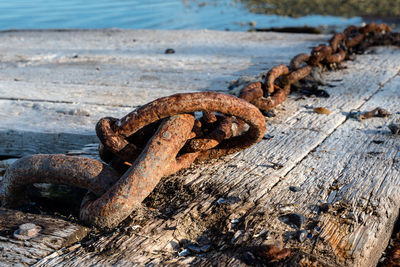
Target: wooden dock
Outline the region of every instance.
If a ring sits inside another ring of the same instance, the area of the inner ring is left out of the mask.
[[[283,264],[320,264],[312,266],[375,266],[389,242],[400,208],[400,136],[392,134],[387,126],[393,121],[400,119],[400,49],[395,47],[377,47],[343,64],[345,68],[324,74],[326,85],[320,87],[329,93],[329,98],[307,97],[299,93],[292,93],[287,101],[276,109],[276,117],[267,118],[267,137],[251,148],[230,156],[200,164],[163,179],[146,201],[151,211],[133,214],[129,225],[99,236],[87,237],[88,229],[64,219],[25,214],[5,209],[0,210],[0,265],[77,266],[176,265],[242,265],[263,263],[256,254],[261,245],[281,240],[293,253]],[[60,153],[79,154],[96,157],[95,123],[103,116],[121,117],[135,108],[159,97],[181,92],[212,91],[232,93],[247,81],[253,80],[277,64],[287,64],[294,55],[309,51],[312,46],[327,42],[330,36],[291,34],[200,31],[96,30],[61,30],[57,31],[0,31],[0,155],[17,157],[38,153]],[[11,234],[21,223],[34,221],[44,227],[43,233],[29,241],[16,241]],[[369,111],[377,107],[384,108],[392,114],[389,118],[373,118],[359,121],[348,116],[351,110]],[[298,228],[288,222],[288,214],[302,214],[306,221]],[[314,107],[323,107],[332,111],[329,115],[313,113]],[[320,211],[323,203],[332,203],[330,210]],[[0,162],[0,176],[3,172],[7,162]],[[306,238],[298,238],[299,230],[305,230]],[[167,48],[175,49],[175,54],[164,54]]]

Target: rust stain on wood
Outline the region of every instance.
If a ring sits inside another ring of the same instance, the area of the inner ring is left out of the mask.
[[[344,261],[352,257],[352,252],[355,246],[354,242],[350,242],[355,239],[353,237],[354,233],[352,233],[351,228],[352,226],[339,218],[330,214],[324,214],[321,218],[321,231],[320,238],[329,243],[339,260]]]

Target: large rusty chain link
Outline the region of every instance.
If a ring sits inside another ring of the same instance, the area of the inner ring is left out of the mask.
[[[81,205],[80,218],[84,223],[102,228],[111,228],[116,226],[133,212],[137,204],[143,201],[153,190],[162,177],[175,173],[181,169],[186,168],[194,162],[215,158],[234,153],[247,148],[256,143],[262,138],[266,130],[266,123],[261,111],[269,110],[284,102],[291,90],[291,85],[309,76],[315,68],[331,67],[345,60],[358,49],[362,51],[373,45],[400,45],[400,37],[398,33],[392,33],[388,25],[371,23],[363,27],[350,26],[341,33],[334,34],[327,45],[319,45],[312,50],[310,54],[299,54],[292,59],[289,65],[279,65],[271,69],[263,82],[253,82],[241,90],[238,97],[221,93],[211,92],[177,94],[155,100],[137,109],[120,119],[108,117],[103,118],[96,124],[96,132],[100,140],[99,153],[105,164],[97,160],[81,157],[58,155],[34,155],[22,158],[9,167],[0,186],[0,199],[3,206],[14,207],[26,200],[26,187],[33,183],[50,183],[67,184],[89,190]]]

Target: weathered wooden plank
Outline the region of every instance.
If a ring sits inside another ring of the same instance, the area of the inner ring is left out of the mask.
[[[81,150],[84,145],[91,144],[98,145],[98,138],[94,135],[87,135],[67,133],[42,133],[25,131],[7,130],[0,130],[0,141],[2,142],[2,146],[0,150],[0,155],[8,157],[21,157],[39,153],[46,154],[65,153],[71,150]]]
[[[63,247],[68,246],[82,239],[87,233],[89,229],[60,219],[52,218],[48,216],[29,214],[0,208],[0,266],[21,266],[32,265],[44,257]],[[42,228],[38,235],[27,240],[19,240],[14,237],[14,232],[18,229],[20,225],[26,223],[32,223]]]
[[[382,48],[371,54],[358,57],[357,61],[346,63],[347,69],[328,74],[327,79],[339,85],[334,88],[326,88],[331,95],[328,99],[310,98],[296,101],[294,96],[280,107],[281,113],[271,121],[267,132],[274,137],[261,142],[252,148],[232,156],[192,168],[164,180],[146,202],[148,206],[159,209],[161,213],[140,215],[134,214],[130,225],[140,224],[141,228],[127,228],[114,231],[112,235],[93,242],[94,252],[84,247],[41,262],[42,265],[99,264],[123,265],[127,263],[168,264],[176,263],[199,264],[240,264],[244,262],[244,253],[258,247],[261,242],[284,238],[299,257],[292,259],[317,260],[324,266],[354,264],[367,267],[376,260],[385,245],[386,237],[383,232],[393,226],[394,213],[386,218],[382,217],[372,226],[367,223],[361,228],[342,224],[349,236],[365,236],[365,241],[354,241],[355,247],[341,247],[338,254],[334,243],[329,243],[329,228],[323,219],[326,214],[313,213],[320,200],[328,200],[322,191],[329,187],[325,182],[342,173],[354,183],[363,178],[357,168],[363,164],[372,170],[371,164],[377,164],[376,158],[371,162],[358,155],[363,148],[356,148],[370,139],[368,128],[354,136],[347,125],[354,122],[346,119],[346,115],[351,109],[359,108],[369,101],[381,101],[380,90],[389,91],[384,85],[400,72],[398,49]],[[287,238],[296,230],[282,222],[282,215],[289,212],[301,212],[307,217],[307,224],[314,222],[312,217],[317,217],[315,225],[323,229],[312,233],[316,237],[301,244]],[[190,257],[177,257],[177,253],[187,247],[190,242],[200,245],[212,244],[210,250],[199,255],[192,251]],[[389,143],[388,150],[382,153],[393,160],[398,158],[398,143]],[[386,172],[374,174],[382,178],[399,176],[396,172],[397,166],[386,168]],[[311,107],[322,106],[332,110],[330,116],[313,114]],[[336,150],[324,159],[312,157],[317,153],[324,153],[324,146],[341,150],[336,154]],[[302,169],[317,172],[314,179],[318,179],[319,183],[300,174]],[[393,101],[388,108],[393,109],[398,103],[398,90],[388,94]],[[357,202],[357,194],[343,195],[341,190],[339,195]],[[291,185],[301,187],[302,191],[294,193],[287,188]],[[351,210],[345,204],[338,218],[344,213],[348,215]],[[301,181],[296,180],[298,176],[309,186],[303,187]],[[374,238],[374,229],[383,236]],[[268,235],[257,235],[267,229]],[[323,236],[327,242],[318,242]],[[310,158],[315,159],[311,164],[307,164]],[[392,138],[390,142],[398,142],[398,139]],[[338,147],[338,140],[344,145]],[[220,198],[227,199],[227,205]],[[371,257],[361,258],[369,253]],[[338,171],[337,166],[345,167]],[[354,158],[346,164],[348,158]]]
[[[308,47],[323,40],[325,36],[305,35],[292,36],[287,34],[257,33],[230,33],[210,31],[117,31],[108,30],[86,32],[74,31],[52,32],[1,32],[0,38],[4,39],[0,47],[2,70],[0,74],[0,96],[12,98],[33,99],[97,103],[102,104],[106,102],[118,105],[130,105],[144,104],[155,98],[177,92],[203,90],[226,90],[227,84],[239,76],[257,74],[271,67],[278,61],[304,51]],[[177,53],[164,55],[165,48],[173,47]],[[30,90],[26,90],[27,82]],[[290,50],[284,49],[290,46]]]
[[[280,34],[272,33],[230,33],[210,31],[140,31],[98,30],[100,31],[54,31],[0,32],[0,101],[2,120],[0,127],[0,155],[21,156],[34,153],[62,153],[68,150],[76,149],[95,140],[94,127],[98,119],[104,116],[121,117],[135,107],[147,103],[156,98],[180,92],[210,90],[226,91],[230,82],[240,76],[255,75],[322,40],[325,36]],[[177,51],[171,55],[164,54],[165,49],[172,47]]]
[[[99,142],[94,131],[95,125],[99,119],[107,115],[118,117],[118,118],[131,111],[133,108],[94,105],[40,102],[28,101],[22,101],[0,100],[0,114],[4,119],[0,125],[0,155],[17,156],[23,156],[38,153],[64,153],[69,150],[78,149],[87,144]]]
[[[391,119],[377,118],[370,119],[360,122],[353,119],[349,119],[327,138],[315,151],[311,153],[282,179],[270,192],[259,200],[260,206],[267,205],[274,207],[289,207],[294,211],[301,213],[307,217],[309,222],[313,222],[320,227],[321,231],[313,231],[318,236],[301,246],[303,250],[319,259],[321,254],[328,254],[331,259],[330,264],[361,266],[375,266],[388,242],[395,222],[398,217],[400,192],[399,193],[400,161],[400,138],[391,134],[387,126],[391,121],[399,118],[400,88],[400,76],[398,75],[360,108],[364,111],[371,110],[379,106],[385,108],[392,113]],[[273,209],[268,209],[267,214],[271,215],[266,224],[267,228],[279,223],[276,213]],[[328,213],[319,212],[318,207],[327,202],[331,203],[334,207]],[[299,186],[302,190],[296,194],[287,189],[292,185]],[[282,228],[276,232],[282,235]]]

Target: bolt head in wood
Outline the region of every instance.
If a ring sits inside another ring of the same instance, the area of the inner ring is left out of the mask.
[[[27,240],[37,236],[42,228],[39,226],[32,223],[27,223],[20,225],[18,229],[14,232],[14,236],[16,239],[23,240]]]

